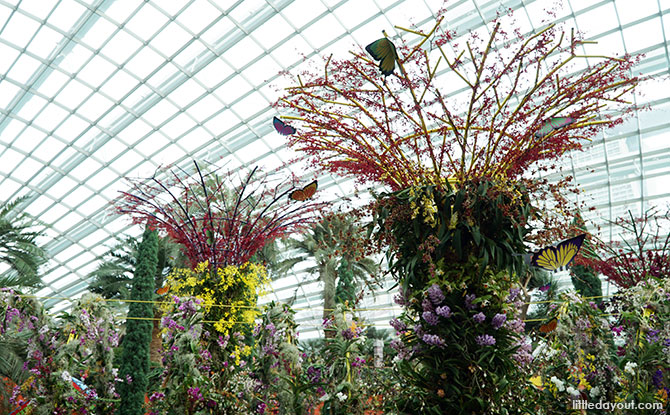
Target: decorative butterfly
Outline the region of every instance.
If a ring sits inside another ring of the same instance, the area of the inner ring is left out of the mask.
[[[545,324],[541,325],[539,328],[540,332],[547,334],[555,330],[557,326],[559,320],[555,317]]]
[[[66,344],[69,344],[71,341],[76,340],[80,337],[73,332],[71,332],[69,336]]]
[[[90,391],[88,391],[88,386],[83,383],[84,382],[74,377],[71,378],[72,384],[75,388],[78,391],[83,394],[90,394]]]
[[[316,192],[318,186],[317,184],[317,180],[313,181],[301,189],[293,190],[289,195],[289,199],[297,201],[304,201],[311,198]]]
[[[155,291],[156,294],[161,295],[161,296],[166,294],[169,290],[170,287],[169,284],[166,284],[165,286],[158,288]]]
[[[24,409],[25,409],[28,407],[29,401],[24,403],[17,408],[11,413],[8,415],[20,415],[25,413]]]
[[[366,46],[366,51],[372,56],[374,60],[379,61],[379,68],[382,74],[386,76],[393,74],[395,67],[395,63],[398,58],[395,45],[385,37],[380,39],[379,39]]]
[[[296,129],[293,127],[285,123],[277,117],[273,117],[273,123],[274,127],[279,134],[286,136],[291,135],[296,133]]]
[[[535,138],[540,138],[548,135],[551,131],[556,130],[563,127],[575,122],[576,120],[570,117],[555,117],[545,121],[542,126],[535,134]]]
[[[573,238],[560,242],[556,247],[552,246],[546,247],[533,254],[531,258],[531,265],[550,271],[557,271],[566,268],[574,259],[579,251],[586,236],[586,234],[582,234]]]
[[[551,283],[549,283],[540,287],[539,288],[540,291],[545,292],[549,291],[549,290],[551,287]]]

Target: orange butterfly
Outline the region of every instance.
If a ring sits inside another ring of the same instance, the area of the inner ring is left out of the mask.
[[[301,189],[293,190],[289,195],[289,199],[297,201],[304,201],[311,198],[316,193],[317,189],[317,180],[313,181]]]
[[[540,332],[545,333],[549,333],[555,330],[557,326],[559,320],[555,317],[545,324],[541,325],[539,328]]]
[[[155,293],[159,295],[163,295],[167,293],[168,292],[170,287],[169,285],[165,285],[165,286],[159,288],[155,290]]]

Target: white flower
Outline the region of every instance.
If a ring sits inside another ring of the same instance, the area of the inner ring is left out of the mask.
[[[634,369],[638,366],[637,363],[631,362],[627,362],[623,370],[631,375],[635,375],[635,373]]]
[[[64,370],[61,375],[61,378],[67,382],[71,381],[72,378],[68,371],[66,371]]]
[[[589,393],[591,398],[595,398],[600,395],[600,390],[598,386],[595,386],[591,388],[590,393]]]
[[[564,382],[559,379],[555,376],[552,376],[550,379],[551,382],[555,384],[559,392],[565,391]]]
[[[571,386],[569,386],[566,390],[567,393],[573,396],[575,396],[579,395],[579,391]]]
[[[320,397],[319,400],[319,401],[324,402],[328,400],[329,398],[330,400],[330,395],[327,393],[326,393]]]
[[[347,399],[347,395],[341,392],[338,392],[336,395],[337,398],[342,402]]]

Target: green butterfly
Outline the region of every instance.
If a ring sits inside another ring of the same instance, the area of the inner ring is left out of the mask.
[[[382,74],[386,76],[393,74],[395,67],[395,63],[398,58],[395,45],[385,37],[380,39],[379,39],[366,46],[366,51],[377,61],[379,61],[379,68]]]

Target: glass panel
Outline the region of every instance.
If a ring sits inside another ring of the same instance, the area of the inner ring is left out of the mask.
[[[99,17],[91,28],[85,33],[83,38],[80,38],[83,43],[95,50],[100,49],[102,46],[112,35],[119,27],[103,17]]]
[[[164,62],[164,58],[149,47],[143,47],[125,66],[126,70],[141,79],[144,79]]]
[[[187,131],[191,129],[196,126],[196,123],[184,113],[180,113],[173,119],[160,129],[170,138],[174,140],[182,135]]]
[[[197,34],[199,33],[216,18],[222,13],[211,4],[205,0],[197,0],[192,3],[181,13],[177,16],[177,21],[183,24],[190,31]]]
[[[229,105],[238,98],[248,91],[252,87],[245,79],[238,75],[228,82],[224,84],[213,92],[213,93],[227,105]]]
[[[291,25],[282,15],[276,14],[266,22],[260,26],[251,34],[265,49],[269,49],[276,44],[281,41],[294,31]]]
[[[28,81],[40,67],[42,65],[39,61],[32,58],[25,54],[21,54],[14,64],[12,68],[9,72],[7,76],[12,79],[21,84],[27,83]]]
[[[226,51],[223,56],[229,64],[235,68],[241,68],[248,63],[254,58],[264,53],[263,51],[254,41],[249,38],[244,38]]]
[[[110,7],[104,13],[111,18],[114,22],[122,23],[126,21],[144,2],[141,0],[116,0],[110,3]]]
[[[172,104],[164,100],[159,102],[146,112],[143,117],[150,125],[157,126],[164,122],[180,110]]]
[[[36,118],[34,121],[35,124],[43,128],[48,131],[55,129],[57,125],[65,119],[69,114],[69,112],[55,105],[48,105]]]
[[[658,2],[650,1],[639,1],[615,0],[615,4],[618,11],[619,18],[621,21],[622,25],[632,22],[658,12]],[[645,34],[642,31],[640,35]]]
[[[334,16],[328,15],[319,20],[318,24],[311,25],[303,30],[302,34],[312,47],[298,50],[302,51],[303,50],[307,53],[313,48],[321,48],[333,39],[332,32],[323,30],[324,27],[332,27],[335,32],[342,32],[344,29]]]
[[[199,85],[191,79],[189,79],[171,93],[167,97],[180,107],[185,108],[192,102],[201,95],[206,94],[206,90]]]
[[[70,141],[79,136],[86,128],[90,127],[91,124],[80,117],[76,115],[72,115],[66,119],[64,123],[59,126],[59,128],[54,131],[54,135],[58,136]]]
[[[77,76],[81,81],[85,82],[94,87],[100,87],[113,72],[117,70],[116,66],[98,55],[95,55],[82,69]]]
[[[28,46],[27,50],[36,55],[46,59],[54,50],[58,43],[62,41],[63,37],[61,34],[46,26],[42,26]]]
[[[0,61],[0,73],[6,73],[9,68],[14,62],[19,55],[19,52],[15,49],[0,42],[0,56],[4,57]]]
[[[43,165],[35,160],[27,157],[12,171],[12,178],[21,182],[27,183],[39,170]]]
[[[2,31],[2,37],[4,41],[9,42],[15,45],[20,49],[25,48],[40,26],[38,22],[20,13],[14,13],[11,18]]]
[[[128,94],[132,88],[138,84],[137,80],[124,71],[121,70],[114,73],[108,81],[103,84],[100,90],[114,99],[118,101]]]
[[[663,34],[659,19],[652,19],[631,27],[624,29],[623,32],[627,50],[630,53],[637,52],[652,45],[662,42]]]
[[[15,140],[12,146],[27,153],[31,153],[35,147],[39,145],[46,136],[47,135],[31,126],[27,126],[23,131],[16,141]]]
[[[151,45],[159,51],[163,55],[170,58],[174,53],[193,38],[175,23],[170,23],[160,31],[156,37],[152,40]]]
[[[123,30],[118,32],[117,32],[101,50],[100,53],[112,60],[116,64],[120,65],[126,62],[133,53],[142,46],[142,43]]]
[[[55,8],[47,21],[50,24],[56,27],[65,33],[69,33],[77,21],[87,9],[73,0],[61,0],[57,7]]]
[[[37,89],[38,92],[50,98],[54,96],[70,79],[70,77],[56,70],[49,73],[45,80]]]
[[[223,80],[227,78],[235,72],[231,67],[220,58],[217,58],[196,74],[195,77],[198,81],[202,83],[208,88],[212,88],[218,85]]]
[[[22,89],[9,82],[0,82],[0,108],[7,108],[10,102],[14,99],[16,95],[20,93],[21,90]]]
[[[222,103],[213,96],[208,94],[198,101],[192,106],[188,110],[190,115],[195,118],[198,122],[202,122],[213,114],[221,109]]]
[[[59,140],[51,137],[46,140],[39,146],[35,149],[32,155],[37,159],[45,163],[51,160],[54,156],[60,152],[65,148],[65,144]]]
[[[75,80],[71,80],[61,91],[56,97],[56,101],[68,108],[72,110],[78,107],[93,91],[92,89]]]
[[[26,120],[32,120],[44,107],[47,103],[47,101],[39,96],[35,96],[31,94],[26,95],[31,98],[18,110],[17,115],[22,118]]]
[[[577,15],[576,18],[580,30],[584,31],[586,39],[605,32],[617,26],[617,18],[616,11],[612,3],[604,5]],[[578,1],[574,3],[582,3]]]
[[[165,23],[169,20],[165,15],[149,4],[145,4],[128,22],[124,27],[127,30],[139,36],[142,40],[147,41],[152,38]]]

